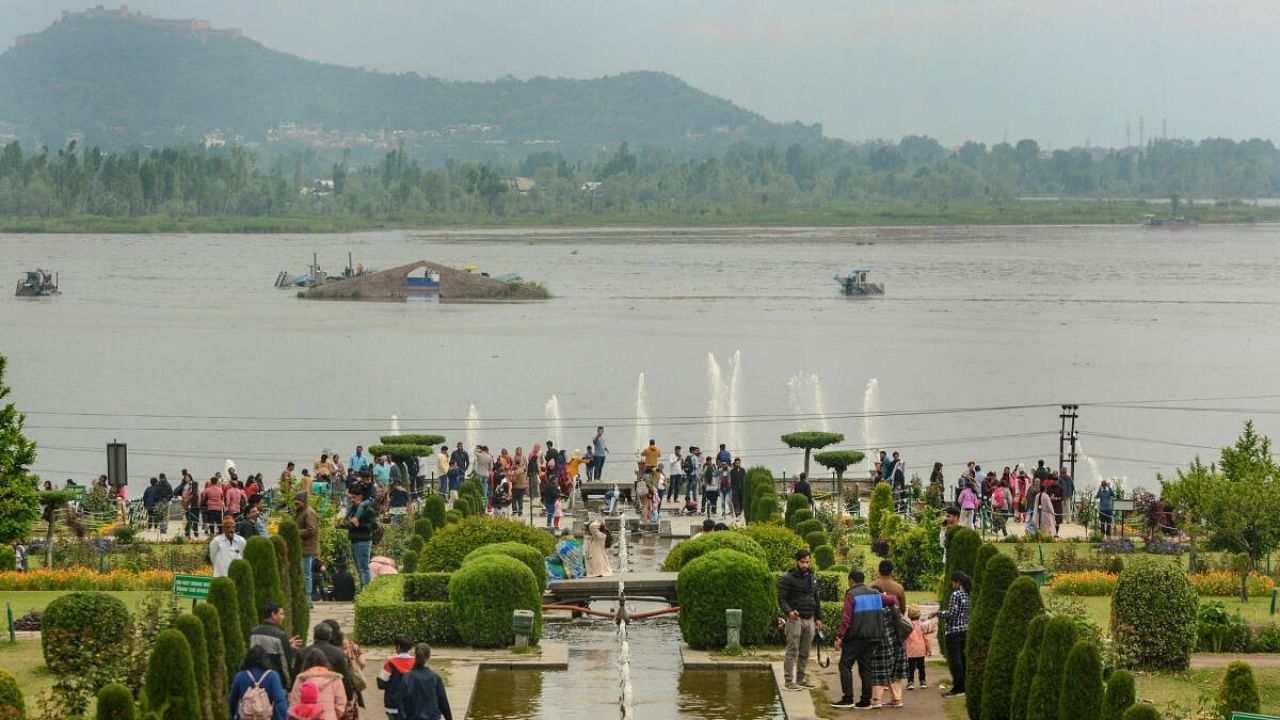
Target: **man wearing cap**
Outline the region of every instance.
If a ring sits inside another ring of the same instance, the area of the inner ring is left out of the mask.
[[[236,523],[233,517],[225,516],[221,525],[222,533],[214,537],[210,542],[209,557],[213,567],[213,577],[227,577],[229,566],[233,560],[242,558],[245,545],[245,539],[236,534]]]
[[[295,519],[301,542],[301,558],[306,590],[306,595],[309,606],[313,606],[312,602],[313,584],[312,567],[314,558],[319,554],[318,517],[314,509],[309,505],[307,492],[299,492],[294,496]]]

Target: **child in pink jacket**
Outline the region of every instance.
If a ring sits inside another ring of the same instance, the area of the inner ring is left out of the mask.
[[[914,681],[917,671],[919,676],[919,688],[928,688],[925,672],[925,660],[931,653],[931,644],[929,636],[934,635],[937,629],[936,621],[932,619],[921,620],[920,606],[913,604],[908,607],[908,617],[912,622],[914,627],[904,643],[908,661],[907,682],[906,689],[911,690],[916,688]]]

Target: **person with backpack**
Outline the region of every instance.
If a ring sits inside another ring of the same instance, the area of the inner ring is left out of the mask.
[[[404,634],[397,634],[394,639],[396,654],[386,660],[377,678],[377,687],[385,691],[384,698],[384,706],[389,720],[399,720],[399,703],[402,690],[403,678],[413,669],[414,657],[411,653],[412,642],[409,636]]]
[[[703,509],[709,518],[715,514],[716,507],[720,492],[720,488],[715,466],[712,458],[707,458],[704,466],[702,478],[704,505]]]
[[[264,647],[254,646],[249,649],[240,670],[233,680],[230,693],[231,720],[286,720],[288,709],[287,697],[280,675],[272,669]]]
[[[653,477],[653,472],[647,471],[637,478],[634,487],[638,510],[640,517],[642,523],[648,523],[652,521],[653,507],[653,494],[655,491],[650,482]]]
[[[685,485],[685,494],[686,502],[694,497],[696,493],[698,482],[698,470],[696,454],[697,448],[691,446],[687,455],[682,459],[681,464]]]

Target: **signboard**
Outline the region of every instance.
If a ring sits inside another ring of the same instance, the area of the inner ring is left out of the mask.
[[[188,598],[199,600],[207,598],[213,579],[209,576],[183,575],[174,575],[174,593],[177,597]]]
[[[82,503],[85,498],[87,488],[82,485],[73,485],[70,489],[73,493],[75,502]]]
[[[1275,716],[1238,712],[1233,712],[1231,715],[1231,720],[1280,720],[1280,719]]]
[[[1134,511],[1134,505],[1135,501],[1132,499],[1115,499],[1113,502],[1113,511],[1118,512],[1130,512]]]

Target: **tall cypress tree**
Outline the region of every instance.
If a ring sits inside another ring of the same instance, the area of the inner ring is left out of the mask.
[[[191,649],[185,635],[177,629],[166,629],[157,635],[147,667],[143,692],[143,717],[153,716],[161,720],[192,720],[203,716],[199,693],[196,682]]]
[[[274,603],[287,608],[279,575],[279,560],[273,543],[266,538],[259,536],[247,539],[243,557],[253,569],[254,589],[254,606],[259,614],[267,603]]]
[[[1045,631],[1040,650],[1036,673],[1029,690],[1026,720],[1058,720],[1059,701],[1064,682],[1063,673],[1067,657],[1077,638],[1075,625],[1067,618],[1055,617],[1050,619]]]
[[[987,656],[981,699],[981,720],[1011,720],[1015,681],[1022,650],[1030,633],[1029,627],[1034,619],[1042,616],[1043,607],[1038,587],[1030,577],[1018,577],[1009,587],[996,619]],[[1043,634],[1043,621],[1036,636]]]
[[[1017,660],[1013,677],[1009,715],[1010,720],[1026,720],[1030,688],[1038,667],[1038,660],[1045,630],[1050,618],[1042,613],[1034,617],[1028,625],[1026,638]]]
[[[239,667],[243,660],[246,652],[246,632],[242,627],[243,617],[240,610],[236,586],[229,577],[214,578],[206,602],[211,605],[218,611],[224,645],[224,661],[227,668],[231,670]]]
[[[288,550],[287,565],[287,573],[290,585],[293,589],[290,598],[290,613],[294,634],[305,636],[310,623],[309,612],[311,598],[307,595],[303,565],[302,545],[298,526],[292,519],[286,518],[279,523],[278,530],[279,536],[284,539]]]
[[[1063,686],[1060,693],[1057,717],[1061,720],[1100,720],[1103,701],[1104,689],[1101,660],[1096,646],[1089,640],[1080,640],[1074,644],[1067,657],[1063,675]]]
[[[217,719],[230,717],[229,702],[229,689],[228,667],[225,660],[225,642],[222,636],[221,621],[218,610],[208,603],[200,603],[194,609],[194,614],[203,624],[208,659],[210,692],[213,717]]]
[[[203,623],[192,614],[182,614],[175,619],[174,628],[181,632],[186,638],[191,654],[193,671],[200,703],[201,711],[199,715],[207,720],[215,720],[213,713],[212,692],[210,684],[210,670],[208,660],[208,652]]]
[[[262,606],[257,599],[257,591],[255,586],[254,573],[252,566],[244,559],[232,560],[227,575],[235,587],[240,614],[240,624],[246,650],[249,637],[251,630],[258,625],[261,618]]]
[[[987,544],[982,549],[991,548],[996,554],[979,552],[978,559],[988,558],[985,568],[978,571],[983,579],[975,593],[976,599],[972,607],[966,641],[966,706],[970,718],[977,719],[981,717],[983,687],[992,636],[1008,589],[1019,576],[1018,569],[1012,559],[995,551],[993,545]]]

